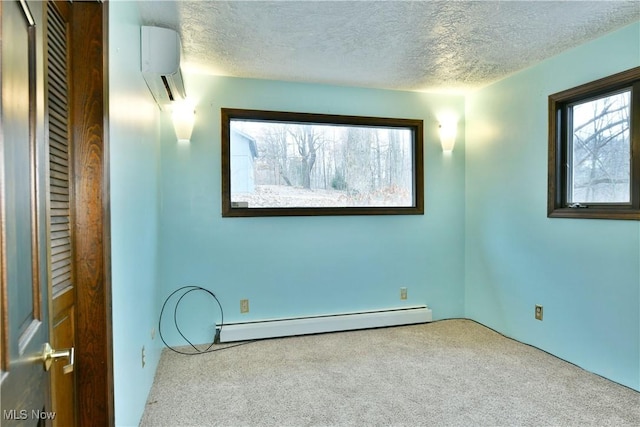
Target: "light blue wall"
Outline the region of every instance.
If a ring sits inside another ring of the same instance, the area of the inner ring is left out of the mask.
[[[151,340],[151,330],[156,328],[158,312],[157,261],[159,201],[158,169],[160,158],[160,113],[140,73],[139,13],[135,2],[109,2],[109,91],[110,105],[109,110],[111,197],[112,286],[115,407],[115,421],[117,426],[137,426],[144,409],[147,396],[151,386],[160,355],[159,339]],[[146,367],[142,367],[141,354],[143,345],[146,351]]]
[[[336,313],[424,304],[432,306],[435,319],[464,315],[464,138],[460,136],[453,155],[443,155],[437,135],[437,115],[448,111],[463,117],[464,97],[306,84],[192,75],[185,75],[188,95],[197,101],[195,127],[191,143],[186,145],[165,138],[162,149],[161,182],[162,199],[159,270],[160,288],[164,297],[182,285],[200,285],[216,293],[224,308],[225,323],[287,317]],[[357,216],[262,218],[221,218],[221,172],[220,107],[423,119],[425,132],[425,216]],[[212,341],[217,313],[215,302],[194,295],[186,298],[179,311],[179,324],[194,342]],[[178,339],[171,318],[165,334],[171,344],[185,343]],[[242,298],[250,299],[250,313],[240,315],[239,303]],[[409,297],[406,302],[399,299],[399,289],[407,286]],[[459,126],[459,135],[465,134],[462,121]]]
[[[512,337],[538,347],[596,373],[636,389],[640,389],[640,224],[636,221],[547,219],[547,109],[548,95],[640,65],[640,24],[636,24],[558,56],[467,96],[466,101],[466,277],[465,312],[467,316]],[[542,322],[534,320],[534,304],[544,305],[544,318]]]

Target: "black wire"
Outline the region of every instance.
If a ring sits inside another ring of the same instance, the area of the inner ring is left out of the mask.
[[[176,303],[174,310],[174,323],[178,332],[187,343],[192,347],[193,347],[196,352],[202,352],[188,339],[186,337],[182,332],[179,326],[177,319],[177,315],[178,307],[183,298],[188,294],[195,291],[202,290],[208,293],[213,296],[213,298],[217,300],[222,314],[222,309],[219,302],[213,293],[207,290],[198,287],[194,287],[185,291],[180,297]],[[214,343],[212,343],[205,351],[209,350]],[[216,331],[216,334],[222,330],[220,328],[220,331]],[[223,324],[223,317],[221,322]],[[214,340],[215,343],[215,337]]]
[[[216,336],[221,333],[224,323],[224,315],[221,303],[212,291],[198,286],[189,285],[179,288],[170,294],[165,300],[162,306],[159,319],[158,331],[161,339],[167,348],[179,354],[190,355],[204,354],[239,346],[250,342],[244,342],[220,348],[212,349],[212,348],[215,343],[215,336],[213,342],[204,350],[198,349],[183,333],[178,324],[177,315],[178,307],[184,297],[188,294],[195,291],[202,291],[210,295],[218,304],[220,311],[221,319],[219,327],[216,331]],[[184,291],[177,301],[174,310],[174,324],[179,334],[195,351],[193,352],[187,352],[181,351],[167,344],[162,333],[162,320],[165,308],[170,299],[177,293],[181,291]]]

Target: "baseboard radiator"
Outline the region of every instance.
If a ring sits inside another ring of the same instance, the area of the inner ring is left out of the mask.
[[[426,306],[412,306],[407,307],[370,311],[292,318],[274,319],[250,322],[225,324],[222,328],[220,335],[220,342],[229,342],[310,334],[404,325],[432,322],[432,310]]]

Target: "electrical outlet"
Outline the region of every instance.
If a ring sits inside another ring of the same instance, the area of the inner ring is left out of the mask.
[[[144,344],[142,347],[141,354],[141,360],[142,368],[144,368],[146,363],[146,359],[145,350]]]
[[[407,298],[407,288],[405,287],[401,287],[400,290],[400,299],[402,300],[406,300]]]
[[[249,300],[247,299],[244,299],[240,300],[240,312],[243,313],[248,313],[249,311]]]
[[[535,305],[535,319],[542,321],[543,319],[543,306],[541,305]]]

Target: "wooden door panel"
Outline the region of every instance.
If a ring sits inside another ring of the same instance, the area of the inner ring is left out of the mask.
[[[72,373],[67,373],[63,372],[63,363],[56,363],[51,371],[51,387],[52,407],[56,412],[56,416],[54,420],[54,425],[66,427],[71,427],[76,425],[75,403],[75,375]],[[53,302],[51,309],[52,313],[52,333],[51,340],[53,348],[71,348],[75,346],[75,319],[74,306],[75,300],[73,288],[68,287],[66,291],[56,297]]]
[[[36,158],[36,120],[37,104],[36,33],[35,20],[25,2],[7,1],[0,5],[2,43],[1,48],[1,94],[0,185],[0,243],[2,247],[0,286],[2,292],[1,319],[2,340],[0,340],[2,425],[35,425],[40,418],[40,412],[48,406],[47,378],[40,361],[43,346],[48,336],[48,325],[46,307],[41,299],[46,293],[41,290],[39,258],[39,212]]]
[[[72,188],[73,158],[71,134],[72,124],[72,116],[70,107],[71,91],[71,62],[69,25],[71,6],[67,1],[48,1],[46,5],[46,35],[47,53],[46,58],[47,92],[47,124],[48,174],[47,178],[48,260],[51,325],[50,331],[52,346],[57,349],[75,348],[75,304],[76,294],[73,258],[74,246],[72,231],[74,227]],[[71,427],[76,425],[76,371],[64,373],[62,364],[58,364],[51,370],[51,391],[52,405],[57,415],[53,422],[54,426]]]

